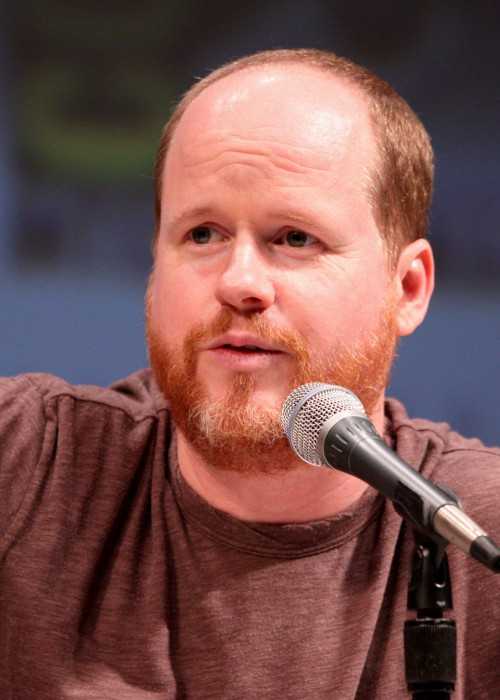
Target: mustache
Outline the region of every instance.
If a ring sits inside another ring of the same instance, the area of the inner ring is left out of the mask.
[[[213,340],[219,336],[231,330],[236,330],[250,333],[266,343],[278,345],[286,349],[289,353],[298,357],[303,361],[308,361],[309,357],[306,347],[306,341],[299,333],[276,327],[260,315],[256,314],[244,317],[236,314],[226,307],[221,309],[211,321],[205,323],[201,322],[190,331],[184,340],[184,349],[189,353],[194,353],[203,345]]]

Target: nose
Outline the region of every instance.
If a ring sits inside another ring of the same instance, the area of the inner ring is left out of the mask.
[[[241,312],[263,311],[275,302],[275,289],[270,269],[267,262],[258,247],[258,243],[252,237],[246,237],[239,240],[235,237],[229,250],[226,264],[218,280],[216,294],[218,301],[225,306],[230,306]]]

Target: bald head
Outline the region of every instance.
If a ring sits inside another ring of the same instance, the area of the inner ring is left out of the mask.
[[[369,198],[381,233],[392,256],[406,243],[426,235],[428,210],[432,191],[432,152],[428,135],[416,116],[403,99],[385,82],[365,69],[331,53],[313,50],[264,51],[221,67],[193,86],[181,101],[164,130],[155,168],[157,229],[161,220],[163,182],[166,156],[174,145],[174,136],[182,126],[185,135],[195,139],[222,136],[223,129],[239,128],[242,138],[259,135],[262,143],[267,139],[276,143],[286,139],[288,146],[303,154],[306,168],[309,149],[319,146],[323,151],[323,166],[328,168],[329,156],[338,157],[339,138],[346,145],[355,146],[366,157],[358,175],[360,193]]]
[[[249,68],[228,76],[209,86],[190,103],[178,125],[176,132],[190,128],[192,137],[205,130],[228,129],[248,130],[279,142],[285,134],[297,143],[297,147],[307,150],[311,145],[324,147],[326,159],[330,147],[334,148],[339,135],[345,138],[356,126],[358,139],[366,132],[365,141],[373,139],[366,100],[359,90],[344,80],[325,75],[317,70],[292,64],[281,64]]]
[[[265,169],[259,168],[259,176],[274,168],[301,170],[309,175],[315,172],[320,185],[327,173],[333,184],[347,172],[352,172],[354,159],[361,166],[356,169],[357,176],[351,184],[360,197],[369,198],[369,173],[376,169],[378,151],[369,116],[366,101],[357,89],[343,79],[334,79],[317,70],[292,64],[249,68],[223,78],[210,86],[196,97],[186,109],[173,135],[164,165],[162,197],[168,202],[168,193],[176,185],[169,173],[176,172],[179,162],[196,169],[211,168],[215,157],[222,169],[227,161],[225,154],[228,145],[241,152],[241,158],[249,163],[248,150]],[[228,175],[233,179],[237,176],[233,167]]]

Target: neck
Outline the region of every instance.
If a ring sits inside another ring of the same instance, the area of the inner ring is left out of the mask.
[[[277,474],[243,474],[234,469],[216,469],[206,462],[179,431],[178,436],[178,457],[181,473],[191,487],[211,505],[241,520],[274,523],[306,522],[327,518],[347,509],[360,497],[367,487],[365,483],[354,477],[337,470],[309,465],[298,459],[291,458],[290,470]],[[383,397],[370,418],[378,431],[382,436],[384,423],[383,408]]]

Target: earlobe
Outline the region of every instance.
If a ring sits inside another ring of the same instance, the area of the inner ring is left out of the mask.
[[[397,307],[396,318],[399,335],[403,336],[411,334],[420,324],[424,320],[434,288],[434,260],[431,246],[427,240],[419,239],[407,245],[402,251],[398,261],[396,273],[397,295]]]

